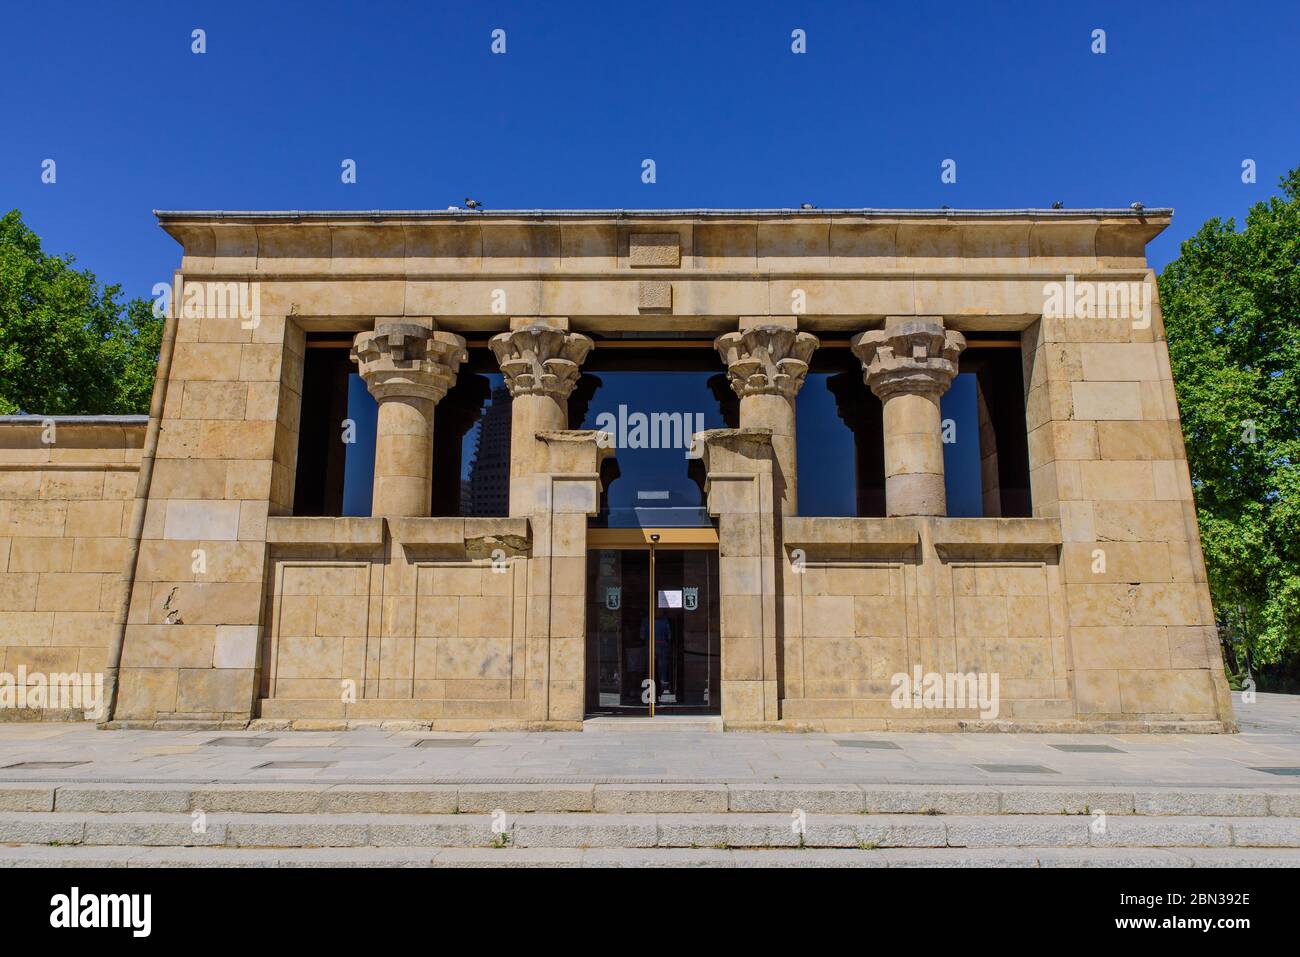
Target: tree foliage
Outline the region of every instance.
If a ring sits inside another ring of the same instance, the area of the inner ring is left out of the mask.
[[[1252,207],[1240,232],[1232,220],[1212,219],[1182,245],[1179,256],[1160,275],[1159,288],[1212,595],[1220,625],[1235,640],[1243,641],[1255,664],[1276,663],[1300,651],[1300,172],[1297,168],[1281,180],[1282,193]]]
[[[150,302],[139,298],[122,305],[119,285],[100,286],[92,272],[73,268],[73,256],[50,256],[43,251],[39,237],[23,223],[20,213],[14,209],[0,218],[0,414],[142,414],[148,411],[163,322],[153,316]]]

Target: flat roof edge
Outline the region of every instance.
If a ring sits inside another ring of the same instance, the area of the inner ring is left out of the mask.
[[[159,221],[196,220],[261,220],[283,219],[312,220],[343,219],[444,219],[448,220],[530,218],[545,219],[585,218],[612,219],[641,218],[799,217],[839,216],[867,218],[988,218],[1027,217],[1047,219],[1092,218],[1126,218],[1137,219],[1170,217],[1175,212],[1171,207],[1135,209],[1129,208],[1101,208],[1049,209],[1037,208],[1001,209],[833,208],[817,209],[773,208],[727,209],[723,208],[671,209],[518,209],[484,210],[453,209],[407,210],[152,210]]]

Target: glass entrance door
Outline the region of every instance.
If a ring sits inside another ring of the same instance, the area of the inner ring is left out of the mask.
[[[647,547],[592,548],[588,553],[586,707],[589,714],[663,715],[720,713],[720,659],[719,616],[717,598],[718,553],[713,548],[686,548],[651,544]]]

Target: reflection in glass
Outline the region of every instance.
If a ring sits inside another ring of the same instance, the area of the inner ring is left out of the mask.
[[[885,516],[882,404],[864,383],[860,363],[846,347],[819,348],[796,400],[796,441],[798,480],[798,505],[801,516]]]
[[[353,517],[371,515],[378,405],[368,390],[363,378],[357,373],[349,373],[348,378],[347,405],[347,417],[354,425],[354,441],[345,446],[345,454],[342,515]]]
[[[589,714],[611,713],[648,714],[651,693],[655,694],[655,714],[720,713],[720,665],[719,612],[715,596],[718,566],[716,550],[655,549],[653,617],[651,613],[650,551],[638,549],[592,549],[588,554],[586,705]],[[650,682],[652,640],[654,681]]]
[[[308,348],[304,359],[293,509],[295,516],[365,516],[370,514],[373,479],[377,410],[378,406],[355,369],[346,347],[312,347]]]
[[[470,359],[462,365],[456,382],[439,403],[435,411],[432,515],[438,516],[505,516],[509,514],[509,490],[511,411],[512,400],[501,373],[483,370],[483,366],[492,360],[480,350],[470,350]]]
[[[940,408],[947,515],[951,517],[983,517],[983,498],[981,472],[980,437],[976,376],[970,373],[959,373],[954,378],[948,390],[940,399]]]
[[[1028,457],[1020,350],[1007,348],[968,349],[961,357],[960,370],[940,403],[948,516],[959,517],[1030,516]],[[847,348],[832,346],[819,349],[796,401],[799,513],[808,516],[885,516],[883,406],[864,383],[860,364]]]
[[[577,428],[609,431],[616,451],[604,464],[601,509],[593,524],[610,527],[697,526],[710,524],[703,490],[704,474],[700,448],[692,440],[698,431],[736,426],[738,404],[712,350],[613,350],[598,360],[599,348],[588,361],[570,404],[570,421]]]

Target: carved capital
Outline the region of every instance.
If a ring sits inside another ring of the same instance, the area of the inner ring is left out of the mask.
[[[812,334],[773,324],[753,327],[746,330],[726,333],[715,339],[714,344],[727,366],[728,378],[734,392],[741,398],[761,394],[777,394],[793,399],[803,384],[811,357],[820,342]]]
[[[357,334],[350,354],[372,395],[378,400],[399,397],[423,398],[438,402],[455,382],[460,363],[466,358],[466,342],[461,336],[446,332],[434,331],[416,323],[380,322],[373,331]]]
[[[958,356],[966,348],[966,340],[959,331],[944,329],[941,317],[916,317],[892,322],[888,320],[885,328],[861,333],[851,340],[852,351],[862,363],[865,382],[882,401],[901,393],[943,395],[957,371]]]
[[[496,335],[488,343],[497,359],[512,397],[524,395],[549,395],[560,401],[568,400],[580,375],[580,366],[594,344],[589,337],[576,333],[570,333],[540,325],[531,325]]]

